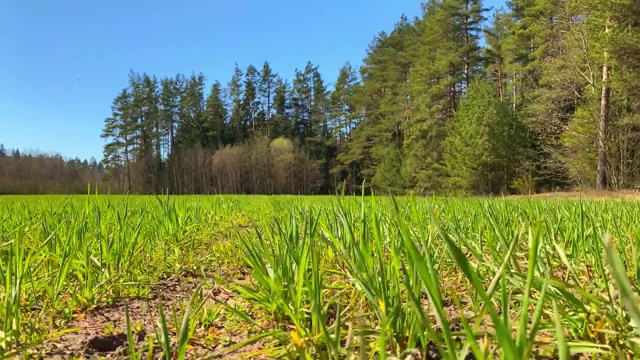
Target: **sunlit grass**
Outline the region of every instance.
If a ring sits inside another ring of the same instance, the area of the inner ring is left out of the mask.
[[[0,197],[0,357],[34,348],[65,327],[77,314],[118,299],[146,296],[160,279],[190,276],[232,291],[233,301],[220,301],[200,290],[181,309],[162,309],[154,339],[166,358],[183,357],[192,342],[203,342],[202,336],[214,324],[227,330],[247,333],[243,339],[225,342],[232,351],[258,342],[270,357],[342,359],[354,357],[401,358],[439,353],[443,359],[460,359],[464,357],[518,359],[544,355],[566,358],[574,354],[599,354],[606,359],[640,354],[640,310],[638,292],[640,244],[640,203],[615,201],[414,198],[194,196],[160,197],[90,195],[71,197],[58,196]],[[130,356],[139,358],[144,350],[128,343]]]

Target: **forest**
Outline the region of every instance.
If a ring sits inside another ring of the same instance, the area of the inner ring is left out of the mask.
[[[392,31],[375,34],[359,67],[346,62],[336,79],[324,79],[318,66],[310,62],[296,70],[293,79],[281,78],[266,60],[263,65],[231,68],[229,81],[208,79],[201,72],[164,78],[131,70],[128,82],[111,102],[112,115],[103,121],[104,157],[97,166],[85,168],[91,175],[61,178],[76,185],[49,190],[67,192],[92,182],[110,193],[150,193],[199,194],[228,193],[261,194],[305,194],[356,193],[373,190],[396,194],[497,194],[538,192],[572,188],[623,189],[637,187],[640,177],[640,0],[510,0],[504,9],[489,9],[479,0],[430,0],[423,3],[420,17],[400,17]],[[26,160],[15,159],[10,153],[0,155],[0,192],[22,192],[19,178],[5,169],[33,166]]]
[[[30,153],[22,153],[17,149],[7,150],[4,145],[0,143],[0,194],[38,194],[61,193],[70,194],[87,193],[89,186],[106,185],[104,165],[94,158],[89,160],[73,159],[64,159],[60,154]]]

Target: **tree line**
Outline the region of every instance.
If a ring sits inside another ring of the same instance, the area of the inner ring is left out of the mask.
[[[77,158],[68,160],[57,154],[55,155],[26,153],[22,153],[17,149],[7,149],[0,143],[0,194],[37,194],[60,193],[87,193],[89,186],[101,188],[109,186],[102,180],[106,174],[102,163],[93,158],[88,161]]]
[[[189,194],[200,193],[325,194],[339,192],[357,193],[373,189],[387,193],[452,193],[489,194],[546,191],[576,187],[620,190],[637,186],[640,173],[640,0],[510,0],[503,9],[486,9],[481,0],[429,0],[421,4],[421,14],[413,19],[402,16],[391,31],[376,34],[360,67],[345,63],[336,79],[324,79],[317,65],[309,62],[289,80],[277,75],[267,61],[261,66],[235,67],[228,82],[213,81],[209,87],[203,73],[160,78],[144,73],[130,72],[127,86],[112,100],[112,114],[104,123],[104,178],[112,192]]]
[[[205,96],[205,78],[203,74],[181,75],[160,79],[146,74],[130,73],[128,86],[112,102],[112,116],[105,120],[103,136],[107,141],[104,150],[104,162],[109,178],[119,191],[142,193],[157,193],[165,190],[172,193],[323,193],[335,187],[331,173],[335,152],[334,128],[329,115],[331,110],[329,93],[317,67],[309,63],[303,71],[297,71],[292,85],[276,75],[266,61],[261,70],[249,65],[244,72],[237,65],[229,83],[225,86],[216,80]]]

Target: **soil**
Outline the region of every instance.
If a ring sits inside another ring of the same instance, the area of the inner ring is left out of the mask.
[[[92,309],[74,319],[66,328],[75,330],[47,342],[37,351],[36,358],[51,359],[128,359],[129,355],[125,313],[128,311],[130,324],[134,330],[133,341],[138,352],[146,359],[149,351],[148,336],[155,334],[160,318],[157,306],[162,302],[168,324],[174,323],[171,317],[175,309],[179,317],[183,309],[203,279],[191,278],[176,280],[163,280],[153,287],[151,296],[146,299],[125,299],[103,306]],[[260,341],[232,352],[226,350],[230,347],[246,339],[246,332],[240,330],[233,333],[224,328],[224,322],[216,325],[219,331],[227,331],[230,335],[229,341],[215,345],[208,345],[196,338],[191,340],[187,352],[187,359],[268,359],[266,355],[259,353],[265,344]],[[233,305],[239,302],[232,292],[220,287],[215,288],[202,286],[203,296],[213,300]],[[450,330],[456,332],[463,331],[459,322],[460,316],[472,317],[471,312],[462,314],[453,303],[447,303],[445,309],[446,316],[450,321]],[[433,343],[429,343],[426,354],[422,355],[417,351],[404,357],[413,360],[438,360],[444,358]],[[151,359],[163,359],[162,349],[156,345],[151,348]],[[487,316],[482,322],[481,329],[491,332],[490,320]],[[176,330],[169,325],[170,337],[176,338]],[[464,359],[476,359],[470,351]],[[228,328],[238,328],[236,323]],[[237,282],[246,282],[250,280],[243,279]],[[180,325],[181,317],[176,321]],[[427,299],[422,299],[426,306]]]
[[[107,305],[94,308],[80,315],[67,325],[67,329],[73,330],[47,342],[33,355],[37,358],[52,359],[128,359],[128,341],[125,315],[127,311],[132,328],[135,346],[138,352],[142,352],[142,359],[146,358],[149,350],[148,335],[155,336],[160,319],[158,306],[162,301],[171,339],[177,338],[176,331],[172,326],[174,310],[180,318],[176,319],[178,326],[181,322],[182,311],[191,298],[199,283],[198,279],[182,279],[177,281],[163,280],[152,288],[152,297],[145,299],[123,299]],[[197,359],[243,358],[243,354],[254,352],[260,348],[260,343],[246,347],[234,353],[229,353],[220,345],[208,345],[194,338],[189,344],[186,358]],[[203,296],[226,303],[233,301],[231,292],[220,289],[208,289],[203,286]],[[161,359],[163,354],[156,341],[151,354],[153,359]],[[225,344],[230,346],[243,340],[241,335],[231,336],[231,344]]]

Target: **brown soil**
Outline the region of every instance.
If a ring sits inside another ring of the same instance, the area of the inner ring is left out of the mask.
[[[142,353],[142,358],[146,358],[149,348],[148,337],[160,334],[158,305],[162,302],[171,339],[177,339],[177,329],[173,326],[175,313],[175,322],[180,326],[183,312],[199,283],[197,279],[180,279],[179,281],[165,280],[154,286],[151,297],[147,299],[123,299],[107,305],[94,308],[76,317],[66,328],[71,331],[45,343],[37,352],[36,357],[48,359],[128,359],[128,340],[125,314],[127,310],[134,335],[134,341],[137,351]],[[196,338],[188,342],[187,359],[240,358],[259,349],[261,344],[252,345],[232,353],[226,352],[221,344],[208,345]],[[212,289],[203,287],[203,296],[212,304],[216,301],[230,303],[234,301],[230,292],[220,288]],[[232,334],[227,331],[228,338],[226,346],[231,346],[243,340],[243,333]],[[162,359],[162,350],[156,343],[152,350],[152,359]]]

